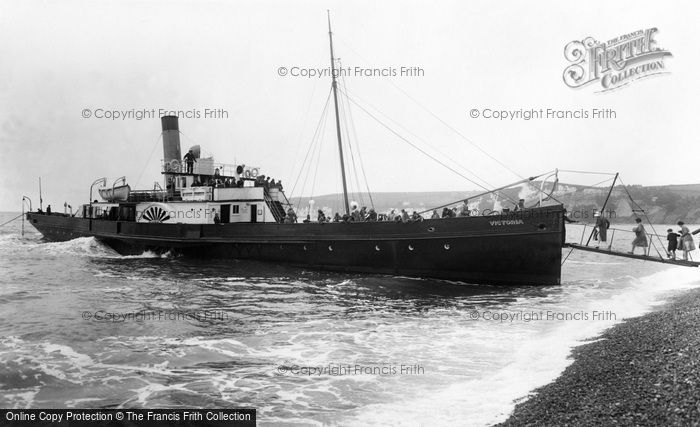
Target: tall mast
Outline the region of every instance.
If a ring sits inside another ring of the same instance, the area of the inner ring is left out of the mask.
[[[332,75],[332,86],[334,101],[336,124],[338,147],[339,148],[340,164],[342,179],[344,199],[345,211],[346,215],[350,213],[345,171],[341,133],[338,104],[337,85],[335,63],[333,49],[332,34],[330,18],[330,12],[328,9],[328,22],[330,46],[331,65]]]

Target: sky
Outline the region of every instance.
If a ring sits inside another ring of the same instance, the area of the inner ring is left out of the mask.
[[[126,177],[132,188],[151,188],[160,177],[161,144],[159,110],[187,113],[196,116],[180,118],[183,151],[197,143],[218,162],[259,166],[263,174],[282,180],[293,197],[341,192],[337,145],[331,104],[323,115],[330,88],[330,78],[301,76],[304,70],[324,69],[330,66],[327,9],[331,11],[335,52],[340,65],[354,70],[342,79],[341,108],[350,191],[468,191],[498,186],[554,169],[619,172],[625,184],[655,185],[697,183],[698,121],[700,114],[700,37],[695,19],[700,9],[694,2],[674,2],[673,8],[658,2],[636,1],[570,3],[551,1],[224,1],[66,1],[0,0],[0,211],[19,211],[23,194],[38,202],[38,180],[41,176],[44,203],[78,205],[88,201],[90,184],[96,179]],[[664,59],[664,73],[632,82],[617,90],[601,93],[600,82],[573,89],[563,81],[564,69],[571,64],[563,55],[566,44],[590,37],[602,42],[648,28],[656,28],[655,45],[672,53]],[[494,119],[490,111],[549,110],[591,113],[593,108],[614,111],[614,118]],[[355,68],[389,70],[418,67],[421,71],[413,76],[381,76],[355,72]],[[562,181],[593,184],[597,177],[563,173]],[[132,117],[111,119],[110,111],[132,111]],[[226,111],[219,117],[204,117],[206,109]],[[137,111],[153,111],[156,115],[136,120]],[[314,141],[316,148],[304,164],[305,155]]]

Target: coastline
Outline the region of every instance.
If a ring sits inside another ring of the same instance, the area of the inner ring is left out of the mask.
[[[607,330],[596,340],[572,350],[573,363],[553,382],[534,391],[529,399],[517,405],[509,418],[498,426],[547,425],[700,425],[700,289],[693,289],[676,296],[657,310],[640,317],[632,318]]]

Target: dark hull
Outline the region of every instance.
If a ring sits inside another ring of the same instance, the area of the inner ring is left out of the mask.
[[[525,211],[507,216],[468,217],[405,223],[386,222],[305,224],[249,223],[198,225],[122,222],[30,213],[27,219],[50,241],[63,241],[91,235],[122,254],[139,254],[146,250],[161,252],[169,251],[195,257],[248,259],[278,262],[329,270],[443,279],[497,285],[554,285],[560,283],[563,230],[563,211],[560,206]]]

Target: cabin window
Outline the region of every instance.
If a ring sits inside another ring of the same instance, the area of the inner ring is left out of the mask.
[[[233,205],[232,208],[232,214],[234,215],[238,215],[239,213],[239,205]]]

